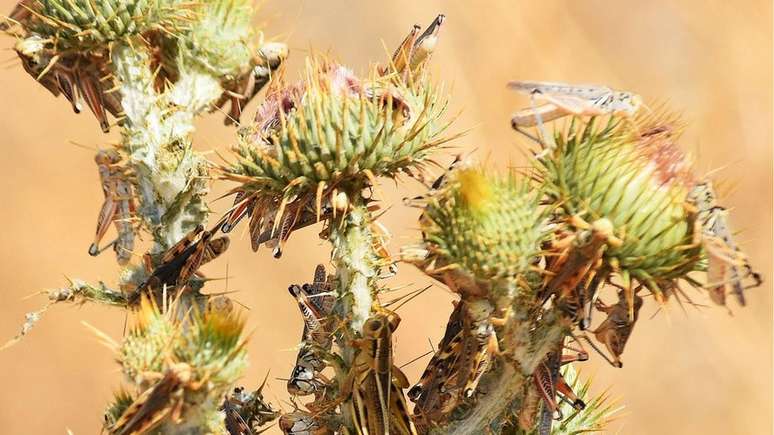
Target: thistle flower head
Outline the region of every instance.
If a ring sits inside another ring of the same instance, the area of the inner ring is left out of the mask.
[[[164,373],[173,364],[185,363],[192,368],[191,381],[206,380],[211,388],[222,389],[234,382],[241,374],[246,365],[246,354],[244,348],[244,341],[241,336],[244,325],[243,320],[232,311],[210,310],[203,314],[184,315],[185,321],[178,317],[177,310],[171,308],[163,313],[154,303],[147,299],[143,299],[137,315],[137,322],[125,339],[119,350],[119,360],[122,364],[124,372],[133,383],[142,385],[146,383],[146,375],[154,373]]]
[[[202,18],[193,23],[188,31],[184,33],[178,46],[180,63],[194,65],[217,77],[232,78],[245,73],[245,69],[251,66],[254,53],[252,27],[252,0],[219,0],[205,2],[197,13]]]
[[[241,186],[234,190],[256,203],[254,221],[265,222],[256,226],[264,229],[284,226],[283,217],[286,213],[296,214],[294,221],[301,215],[310,214],[319,218],[334,209],[345,214],[349,203],[360,200],[362,189],[373,185],[379,177],[395,178],[400,174],[416,175],[428,162],[430,153],[444,141],[440,136],[445,127],[438,121],[446,106],[437,89],[426,80],[412,85],[375,75],[362,80],[346,67],[321,59],[307,61],[303,77],[300,81],[271,90],[258,111],[254,125],[243,129],[240,143],[234,147],[236,162],[222,168],[224,178],[240,182]]]
[[[75,50],[88,50],[100,47],[105,47],[110,43],[135,35],[139,35],[151,30],[162,30],[174,33],[185,26],[195,16],[190,4],[180,0],[159,0],[155,1],[135,0],[38,0],[30,5],[34,12],[28,21],[21,24],[28,30],[51,40],[58,51]]]
[[[492,287],[493,283],[500,281],[519,283],[539,255],[541,242],[545,235],[545,215],[538,207],[538,195],[530,189],[530,185],[513,174],[501,175],[491,173],[480,167],[464,167],[451,170],[445,184],[429,195],[420,223],[424,238],[422,245],[404,248],[404,260],[414,263],[431,276],[439,277],[461,292],[480,293]]]
[[[540,168],[549,197],[567,216],[580,217],[588,221],[604,218],[610,221],[621,243],[606,250],[605,257],[610,268],[636,278],[652,290],[658,290],[658,283],[679,278],[695,268],[701,249],[692,241],[695,220],[686,204],[687,196],[694,184],[690,161],[677,147],[676,140],[678,135],[677,122],[673,117],[657,114],[633,120],[611,117],[604,126],[595,118],[585,126],[576,120],[572,121],[566,133],[556,135],[557,148],[553,154],[541,162]]]

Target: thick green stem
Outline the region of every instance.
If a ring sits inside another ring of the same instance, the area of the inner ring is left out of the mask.
[[[370,317],[378,271],[375,266],[376,255],[373,249],[369,210],[363,205],[358,203],[345,217],[331,222],[330,240],[333,246],[332,262],[336,269],[337,287],[337,304],[335,309],[339,318],[349,320],[346,331],[339,336],[338,344],[341,349],[342,358],[347,370],[352,367],[356,352],[352,339],[361,335],[364,322]],[[350,426],[350,422],[354,421],[347,403],[341,406],[343,424]],[[339,384],[343,385],[341,378]]]
[[[352,333],[357,335],[361,333],[362,325],[370,315],[373,301],[374,285],[378,272],[376,266],[376,255],[372,246],[372,236],[370,228],[370,217],[369,212],[364,205],[357,205],[340,221],[332,223],[330,238],[333,246],[332,261],[336,269],[338,288],[339,304],[337,308],[339,316],[344,319],[349,319],[349,326]]]

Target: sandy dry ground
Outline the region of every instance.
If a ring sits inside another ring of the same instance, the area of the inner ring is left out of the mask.
[[[509,130],[508,114],[528,101],[503,89],[509,78],[602,83],[639,92],[650,100],[666,100],[684,115],[689,125],[681,143],[695,156],[700,172],[718,169],[717,178],[725,181],[726,205],[733,209],[732,225],[743,230],[739,239],[768,280],[766,286],[750,292],[748,308],[732,306],[733,316],[718,308],[680,310],[676,305],[651,317],[657,309],[649,303],[624,357],[627,366],[621,371],[592,360],[582,371],[594,375],[597,390],[609,387],[628,409],[612,429],[623,434],[767,434],[771,432],[771,330],[772,163],[771,4],[766,1],[729,2],[713,1],[542,2],[498,1],[474,8],[471,2],[363,2],[351,1],[272,1],[265,6],[260,16],[268,35],[277,36],[291,45],[290,73],[294,75],[311,49],[332,53],[359,72],[385,57],[382,41],[392,48],[414,22],[427,23],[439,11],[449,17],[432,67],[453,91],[451,114],[462,110],[456,129],[473,128],[470,134],[453,144],[460,150],[478,149],[478,155],[499,167],[522,164],[526,144]],[[0,218],[0,341],[15,334],[25,313],[43,305],[43,297],[23,298],[39,290],[64,285],[66,276],[112,282],[117,271],[110,254],[94,259],[86,254],[101,196],[91,152],[72,143],[97,147],[117,139],[117,132],[102,136],[90,115],[73,115],[64,99],[55,100],[24,73],[10,50],[4,50],[0,75],[1,128],[0,189],[4,206]],[[95,306],[53,308],[25,341],[0,355],[0,432],[9,434],[94,433],[99,430],[103,408],[121,382],[112,354],[83,326],[83,321],[119,338],[125,321],[123,312]],[[268,250],[253,254],[246,239],[236,240],[228,254],[204,270],[211,276],[231,276],[231,280],[214,283],[210,290],[239,290],[237,298],[250,308],[248,326],[254,333],[249,345],[251,364],[244,383],[253,387],[269,369],[273,378],[288,375],[300,331],[299,313],[285,289],[289,283],[307,281],[315,264],[326,261],[328,253],[313,229],[294,235],[282,261],[273,260]],[[405,308],[397,340],[397,361],[401,364],[428,350],[428,339],[438,341],[451,308],[449,291],[436,286]],[[416,238],[416,212],[401,205],[400,198],[420,191],[418,184],[384,185],[388,202],[395,204],[383,221],[394,232],[392,250]],[[224,149],[234,141],[234,131],[221,126],[221,116],[211,116],[201,121],[196,144],[200,150]],[[426,286],[430,281],[405,265],[392,285]],[[268,395],[277,401],[286,399],[283,381],[271,381]],[[416,379],[424,364],[416,363],[405,368],[411,379]],[[12,0],[2,0],[0,10],[10,11]],[[708,299],[694,293],[694,301],[704,304]],[[212,204],[215,210],[224,210],[225,202]],[[13,42],[5,38],[0,44],[7,49]]]

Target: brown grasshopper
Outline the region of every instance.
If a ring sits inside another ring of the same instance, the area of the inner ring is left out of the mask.
[[[281,415],[279,422],[279,426],[285,435],[333,435],[334,432],[325,421],[309,413],[301,411],[297,411],[292,413]]]
[[[107,55],[89,54],[70,54],[62,56],[53,56],[48,58],[40,52],[30,54],[25,50],[17,46],[16,51],[26,72],[38,81],[55,96],[62,94],[70,101],[73,111],[79,114],[83,109],[84,101],[98,121],[103,132],[108,132],[110,128],[107,116],[108,112],[117,118],[121,118],[123,111],[120,99],[110,73],[106,70]]]
[[[272,408],[269,404],[264,401],[262,391],[268,378],[268,373],[267,376],[257,390],[252,392],[245,392],[244,387],[237,387],[230,396],[225,397],[222,405],[220,409],[224,412],[224,424],[229,435],[250,435],[263,432],[258,430],[258,428],[274,420],[278,417],[279,413]]]
[[[457,302],[448,322],[444,336],[438,346],[438,351],[434,354],[419,381],[408,393],[409,398],[416,403],[414,414],[424,425],[429,425],[441,419],[465,400],[473,397],[479,382],[491,363],[493,354],[497,352],[497,340],[491,318],[493,307],[484,300],[463,301]]]
[[[32,10],[33,12],[36,2],[33,0],[21,0],[16,4],[11,12],[7,17],[4,22],[0,23],[0,31],[6,31],[14,24],[24,24],[28,22],[33,15]]]
[[[588,290],[595,291],[599,283],[594,281],[597,273],[597,267],[607,246],[616,246],[622,243],[613,233],[613,227],[608,219],[600,219],[589,224],[576,217],[570,219],[570,224],[582,230],[576,234],[567,236],[552,245],[549,249],[556,251],[555,255],[547,259],[546,269],[550,274],[547,278],[540,296],[545,303],[552,295],[556,295],[556,304],[559,309],[574,320],[577,320],[577,315],[586,301],[595,298],[595,294],[587,294]],[[588,324],[588,313],[584,313],[580,323],[585,328]],[[583,285],[584,281],[591,282],[588,286]]]
[[[111,435],[138,435],[147,433],[159,424],[163,419],[170,417],[173,422],[177,422],[181,420],[184,402],[184,394],[186,389],[195,390],[201,386],[191,383],[191,367],[184,363],[177,363],[172,365],[157,383],[143,392],[124,412],[108,430]]]
[[[189,280],[196,274],[200,266],[212,260],[224,252],[229,247],[229,238],[225,236],[213,239],[211,231],[204,231],[203,226],[199,225],[176,244],[167,250],[161,257],[159,265],[153,269],[150,275],[144,282],[140,284],[128,298],[130,304],[136,304],[143,292],[165,288],[175,288],[182,291],[189,284]],[[144,260],[148,269],[152,269],[150,256],[146,253]]]
[[[434,50],[438,40],[438,36],[442,25],[445,20],[445,15],[440,14],[433,21],[420,35],[420,26],[414,25],[409,33],[394,52],[391,59],[389,66],[378,68],[382,76],[391,73],[396,73],[406,80],[407,76],[415,77],[420,73],[430,58]]]
[[[400,318],[394,313],[383,308],[364,322],[361,339],[356,339],[354,343],[359,350],[354,360],[349,376],[341,393],[344,398],[352,396],[349,404],[355,430],[358,435],[417,434],[403,395],[403,389],[409,386],[407,378],[393,362],[392,335],[400,322]]]
[[[727,222],[727,210],[717,204],[717,196],[710,181],[704,181],[696,184],[689,195],[689,202],[697,209],[696,214],[702,230],[701,239],[708,258],[708,286],[711,299],[719,305],[725,305],[725,296],[729,285],[740,305],[745,306],[744,289],[761,286],[762,282],[761,275],[753,270],[747,257],[743,254],[734,241],[732,234]],[[753,280],[752,284],[744,285],[743,280],[749,278]]]
[[[588,359],[588,355],[584,350],[574,355],[566,355],[562,353],[563,346],[559,346],[558,351],[550,352],[538,366],[532,376],[533,381],[544,404],[539,425],[539,435],[549,435],[553,419],[562,420],[563,416],[556,401],[557,397],[568,403],[576,410],[584,410],[586,405],[573,391],[563,378],[560,372],[561,366],[576,361],[584,361]]]
[[[121,160],[120,154],[115,150],[110,149],[97,152],[95,158],[98,168],[103,193],[105,198],[99,213],[94,241],[89,248],[89,254],[93,256],[99,255],[108,246],[113,245],[118,263],[124,265],[130,260],[134,246],[134,229],[131,221],[136,211],[136,207],[132,187],[123,168],[119,164]],[[118,235],[115,241],[100,249],[99,244],[109,228],[111,223],[115,225]]]
[[[264,44],[259,47],[257,54],[253,60],[254,66],[250,71],[224,84],[224,91],[219,101],[215,102],[215,108],[221,108],[230,101],[230,109],[224,121],[225,125],[238,124],[244,107],[268,84],[273,74],[287,58],[288,50],[286,44],[270,42]]]
[[[604,321],[592,332],[595,336],[597,340],[605,346],[612,356],[612,360],[603,353],[586,337],[584,337],[600,355],[615,367],[621,368],[623,364],[620,359],[621,355],[637,321],[639,311],[643,304],[643,299],[634,293],[633,298],[633,311],[634,315],[631,321],[629,315],[630,309],[630,303],[628,298],[623,291],[619,291],[619,299],[616,305],[608,306],[601,301],[597,301],[595,307],[600,311],[608,315]]]
[[[293,231],[306,227],[327,219],[333,215],[333,209],[327,204],[321,205],[319,215],[307,201],[300,200],[295,202],[291,205],[285,206],[279,222],[275,223],[275,217],[279,208],[273,199],[260,198],[257,194],[236,190],[234,204],[227,214],[221,219],[221,231],[228,234],[245,217],[249,217],[249,235],[251,242],[251,246],[254,252],[263,244],[274,247],[273,256],[280,259],[285,244]]]
[[[330,316],[336,299],[331,292],[332,277],[328,277],[324,265],[318,265],[315,270],[314,278],[312,284],[304,284],[303,286],[293,285],[289,286],[289,292],[296,299],[304,321],[304,327],[302,335],[302,346],[299,351],[294,369],[287,383],[288,392],[292,395],[304,395],[315,394],[315,401],[320,400],[324,394],[324,389],[330,382],[319,373],[326,367],[325,359],[320,357],[319,353],[326,353],[330,351],[332,343],[332,324]]]

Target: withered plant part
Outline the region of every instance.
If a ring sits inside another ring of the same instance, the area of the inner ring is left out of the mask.
[[[689,196],[689,202],[697,208],[697,217],[701,226],[701,238],[704,250],[708,260],[707,272],[708,276],[707,287],[711,298],[716,304],[724,305],[729,286],[740,305],[745,306],[744,289],[758,287],[762,284],[762,276],[753,270],[748,258],[737,246],[735,242],[727,221],[728,213],[726,209],[718,204],[717,197],[712,184],[709,180],[696,183]],[[749,284],[745,284],[744,280],[749,279],[753,281]]]
[[[126,265],[131,258],[134,246],[135,230],[133,226],[133,220],[136,212],[136,208],[133,190],[126,168],[121,163],[122,157],[116,149],[100,150],[95,157],[98,168],[103,193],[105,198],[98,217],[95,238],[88,251],[90,255],[96,256],[109,246],[113,245],[117,260],[120,265]],[[108,230],[111,223],[115,225],[117,232],[117,239],[101,249],[98,245]]]

